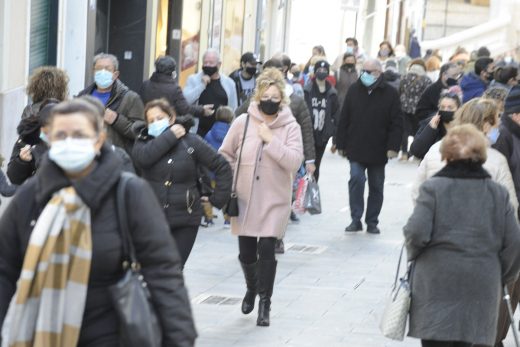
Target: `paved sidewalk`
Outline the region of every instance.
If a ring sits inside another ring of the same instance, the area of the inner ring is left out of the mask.
[[[194,313],[199,334],[198,346],[314,346],[321,344],[331,346],[379,347],[384,346],[419,346],[418,340],[408,339],[404,342],[394,342],[381,336],[378,325],[388,290],[393,278],[402,237],[402,229],[411,211],[410,188],[416,165],[393,162],[388,165],[385,192],[385,200],[380,223],[382,234],[378,236],[363,233],[345,234],[344,229],[349,222],[348,197],[347,191],[348,165],[345,159],[326,153],[321,171],[320,186],[324,213],[316,216],[303,215],[299,224],[290,224],[286,236],[286,254],[278,256],[279,263],[274,291],[271,315],[271,328],[256,327],[256,311],[246,316],[240,312],[241,298],[245,292],[245,285],[237,258],[237,239],[227,230],[222,228],[223,221],[221,217],[216,220],[216,226],[208,229],[201,228],[196,244],[185,271],[186,282],[192,298]]]

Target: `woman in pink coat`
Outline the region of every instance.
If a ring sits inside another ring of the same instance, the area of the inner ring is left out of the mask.
[[[288,106],[288,99],[285,93],[285,83],[281,71],[269,67],[257,79],[256,90],[247,114],[240,115],[233,123],[221,147],[220,151],[228,160],[238,173],[236,191],[238,196],[239,216],[231,219],[231,232],[239,237],[239,259],[245,276],[247,291],[242,304],[242,312],[248,315],[254,308],[256,293],[260,296],[257,326],[269,326],[269,314],[276,269],[275,244],[277,238],[281,238],[285,231],[291,210],[292,183],[296,172],[303,160],[303,147],[300,127],[293,116]],[[239,170],[236,166],[243,140],[244,142]],[[245,141],[242,136],[247,125]]]

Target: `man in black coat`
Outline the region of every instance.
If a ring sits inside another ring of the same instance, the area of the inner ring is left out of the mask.
[[[428,118],[434,115],[438,110],[438,104],[442,90],[458,85],[459,81],[462,76],[462,72],[459,65],[452,63],[448,63],[441,66],[439,77],[437,81],[429,86],[423,93],[417,105],[415,114],[417,121],[420,121]]]
[[[396,158],[399,150],[401,140],[403,123],[398,92],[384,81],[381,63],[374,59],[369,59],[364,63],[359,80],[351,86],[346,96],[337,128],[336,141],[337,149],[348,158],[350,165],[349,200],[352,222],[344,231],[353,232],[362,230],[361,218],[364,211],[364,191],[366,179],[365,171],[368,175],[369,193],[365,218],[368,233],[379,234],[378,217],[382,207],[385,175],[385,167],[388,159]]]
[[[144,104],[155,99],[164,98],[173,106],[177,115],[185,115],[190,114],[196,117],[210,116],[213,112],[213,105],[190,105],[186,100],[179,85],[176,80],[176,63],[175,59],[169,56],[160,56],[155,62],[155,71],[152,75],[149,80],[144,81],[140,89],[139,94]]]

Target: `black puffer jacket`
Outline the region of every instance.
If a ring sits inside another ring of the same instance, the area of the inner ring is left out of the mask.
[[[150,183],[164,210],[171,227],[188,226],[199,226],[203,211],[200,200],[201,194],[197,186],[198,172],[198,166],[202,166],[215,173],[216,187],[213,193],[209,198],[210,202],[217,208],[222,208],[228,201],[231,193],[232,175],[231,169],[225,158],[219,154],[199,136],[188,133],[179,140],[169,128],[156,138],[148,135],[147,127],[142,128],[134,146],[133,155],[134,160],[142,172],[142,176]]]
[[[139,94],[144,104],[155,99],[166,98],[170,104],[175,108],[175,110],[178,115],[185,115],[190,114],[196,117],[204,117],[204,107],[197,105],[190,105],[186,100],[179,85],[170,75],[154,72],[149,80],[144,81],[139,92]]]
[[[144,125],[144,106],[138,94],[131,90],[122,82],[118,78],[113,85],[111,95],[105,107],[115,111],[118,115],[114,123],[106,127],[108,137],[114,145],[122,148],[130,155],[136,135],[133,131],[136,122]],[[78,94],[78,96],[87,95],[91,95],[96,88],[96,84],[92,84]]]
[[[82,199],[91,208],[91,221],[93,248],[91,268],[86,303],[78,347],[113,346],[119,345],[119,323],[107,288],[116,283],[122,277],[122,246],[116,211],[116,187],[122,171],[122,163],[108,146],[104,146],[94,171],[85,178],[75,181],[70,181],[59,167],[45,157],[36,175],[20,188],[0,220],[0,325],[2,325],[9,303],[14,293],[28,243],[34,224],[52,194],[65,187],[72,185]],[[137,178],[130,180],[127,189],[128,223],[142,271],[151,291],[153,303],[163,328],[163,347],[179,346],[193,346],[196,335],[190,305],[181,270],[180,258],[161,209],[152,190],[144,180]]]

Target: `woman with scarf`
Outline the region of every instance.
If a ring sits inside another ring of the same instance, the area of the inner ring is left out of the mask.
[[[120,322],[110,294],[110,288],[121,280],[125,272],[122,265],[124,260],[122,232],[116,211],[116,193],[122,170],[123,163],[110,147],[105,144],[106,133],[103,129],[103,117],[93,105],[84,100],[77,99],[59,104],[52,111],[49,121],[47,134],[50,146],[35,176],[21,186],[0,220],[0,324],[2,328],[2,345],[15,346],[19,345],[65,347],[121,347]],[[181,262],[165,218],[151,188],[145,181],[134,176],[127,183],[124,202],[128,211],[127,222],[142,274],[151,294],[151,300],[161,324],[163,346],[193,346],[196,336],[190,305],[181,270]]]

